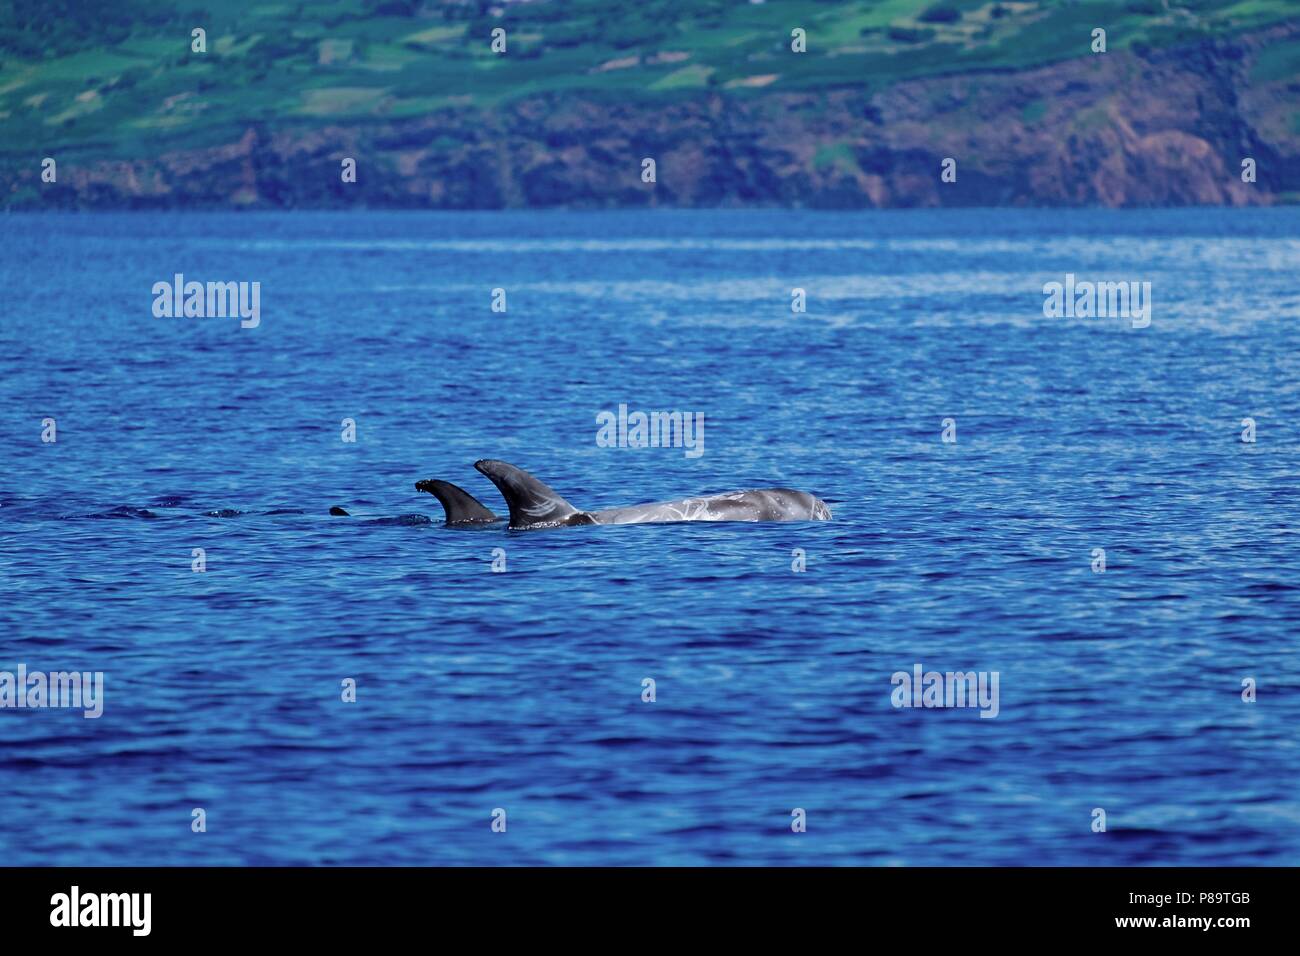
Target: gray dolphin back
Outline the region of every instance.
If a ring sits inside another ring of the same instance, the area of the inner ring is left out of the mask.
[[[630,524],[699,521],[785,521],[830,520],[832,516],[829,507],[820,499],[810,493],[784,488],[772,488],[729,492],[721,494],[591,512],[591,519],[598,524]]]
[[[500,460],[478,460],[474,467],[493,481],[505,499],[509,508],[511,528],[531,528],[594,523],[586,514],[573,506],[547,485],[521,469]]]
[[[427,479],[416,483],[416,490],[430,493],[436,497],[444,509],[447,524],[451,525],[490,522],[499,520],[495,514],[470,494],[452,483],[436,479]]]
[[[551,488],[525,471],[500,460],[479,460],[474,466],[497,485],[510,508],[510,527],[515,529],[587,524],[661,523],[691,521],[783,521],[830,520],[833,515],[821,499],[809,493],[785,488],[759,489],[588,512],[577,509]]]

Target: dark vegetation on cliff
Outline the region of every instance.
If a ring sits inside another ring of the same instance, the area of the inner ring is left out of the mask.
[[[805,205],[839,207],[915,205],[1269,203],[1300,197],[1300,16],[1291,0],[1125,0],[1119,2],[912,0],[842,2],[711,0],[443,3],[388,0],[156,2],[120,0],[113,3],[19,0],[0,9],[0,203],[10,208],[358,205],[461,208],[536,205]],[[957,160],[957,183],[940,183],[939,164],[947,156]],[[357,183],[340,182],[341,158],[357,159]],[[43,157],[58,160],[58,182],[41,183]],[[657,184],[641,182],[642,158],[657,160]],[[1243,158],[1257,161],[1257,183],[1239,178]],[[191,51],[191,30],[205,29],[207,52]],[[806,31],[807,53],[791,52],[794,29]],[[505,29],[506,53],[491,51],[492,31]],[[1106,30],[1106,53],[1091,50],[1096,28]]]

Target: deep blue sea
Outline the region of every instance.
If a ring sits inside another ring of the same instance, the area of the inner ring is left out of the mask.
[[[1300,862],[1300,536],[1300,209],[1087,211],[124,214],[0,216],[0,670],[103,672],[103,716],[66,709],[0,709],[0,858],[7,864],[707,864],[1030,865],[1295,864]],[[452,530],[417,479],[452,480],[504,515],[501,496],[471,465],[482,457],[510,460],[588,509],[753,487],[786,486],[819,494],[835,512],[831,522]],[[1044,315],[1043,285],[1070,275],[1151,283],[1151,323]],[[260,326],[243,329],[236,318],[154,317],[152,286],[179,273],[192,280],[260,282]],[[599,447],[596,415],[619,407],[704,413],[704,450]],[[924,670],[998,672],[1000,710],[893,707],[891,674]],[[793,288],[806,290],[807,312],[791,311]]]

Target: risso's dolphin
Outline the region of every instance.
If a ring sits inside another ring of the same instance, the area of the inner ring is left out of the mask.
[[[489,509],[467,492],[452,483],[436,479],[426,479],[415,483],[416,490],[430,493],[438,499],[444,510],[447,525],[467,525],[482,524],[502,520]]]
[[[548,486],[523,470],[500,460],[479,460],[474,467],[494,482],[509,505],[511,529],[557,527],[561,526],[702,521],[779,521],[830,520],[832,515],[826,504],[813,494],[789,489],[750,490],[590,512],[577,509]]]

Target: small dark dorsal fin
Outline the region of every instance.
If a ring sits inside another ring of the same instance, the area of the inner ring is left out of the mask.
[[[495,482],[510,508],[510,528],[522,528],[572,523],[566,520],[582,513],[547,485],[521,469],[500,460],[480,460],[475,463],[475,468]]]
[[[445,512],[447,524],[458,524],[497,521],[497,516],[471,495],[452,483],[435,479],[428,479],[415,483],[416,490],[430,493],[438,499]]]

